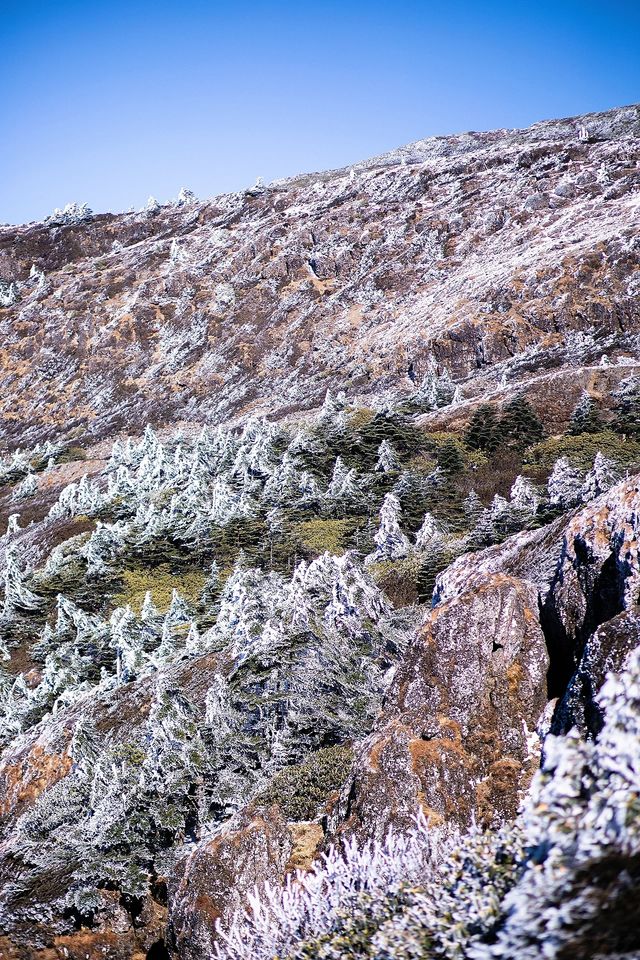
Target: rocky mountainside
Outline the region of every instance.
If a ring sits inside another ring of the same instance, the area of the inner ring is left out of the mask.
[[[1,429],[0,488],[0,957],[14,960],[343,958],[640,957],[640,640],[638,535],[640,526],[640,109],[636,106],[531,127],[424,140],[345,170],[306,175],[203,202],[184,189],[173,203],[122,215],[99,215],[73,204],[40,223],[0,228]]]

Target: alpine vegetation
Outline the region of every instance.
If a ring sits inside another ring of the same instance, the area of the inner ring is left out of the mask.
[[[251,896],[248,909],[235,917],[228,929],[221,928],[214,954],[220,960],[270,960],[275,956],[329,960],[348,958],[472,958],[476,959],[596,956],[599,943],[605,952],[615,947],[622,956],[634,936],[615,914],[630,908],[634,875],[615,870],[616,861],[639,856],[638,785],[640,774],[640,650],[633,651],[623,672],[609,675],[598,699],[605,720],[597,740],[587,743],[577,735],[546,738],[544,765],[536,777],[518,820],[496,832],[483,832],[475,826],[466,834],[429,825],[422,812],[417,813],[415,826],[403,837],[390,830],[384,841],[371,841],[359,847],[353,839],[330,849],[311,871],[289,876],[283,887],[266,886]],[[602,918],[605,907],[611,918]]]

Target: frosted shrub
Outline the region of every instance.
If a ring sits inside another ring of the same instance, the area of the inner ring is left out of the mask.
[[[92,217],[94,213],[86,203],[79,204],[75,202],[71,202],[62,209],[56,208],[52,214],[45,219],[45,223],[52,225],[67,225],[81,222]]]
[[[0,308],[7,308],[17,303],[19,298],[17,284],[14,282],[8,285],[0,282]]]
[[[384,842],[371,841],[361,846],[354,840],[329,849],[310,872],[290,874],[283,888],[266,883],[261,895],[256,891],[249,898],[249,910],[238,915],[227,931],[218,925],[219,939],[214,947],[216,960],[271,960],[275,957],[315,956],[340,958],[340,952],[323,952],[321,942],[356,929],[380,924],[390,916],[390,901],[402,890],[424,882],[435,875],[438,863],[451,842],[449,835],[429,828],[424,817],[419,817],[414,830],[405,835],[390,831]],[[311,943],[316,953],[303,953],[300,948]]]

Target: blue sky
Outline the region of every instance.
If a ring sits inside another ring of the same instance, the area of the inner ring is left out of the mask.
[[[260,176],[267,180],[300,172],[344,165],[428,135],[513,126],[640,101],[640,2],[479,2],[283,2],[136,2],[0,0],[0,223],[39,219],[71,200],[86,201],[96,211],[141,207],[150,193],[165,202],[184,184],[202,197],[244,187]]]

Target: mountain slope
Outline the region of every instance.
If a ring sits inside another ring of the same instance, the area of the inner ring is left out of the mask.
[[[349,169],[306,175],[201,203],[183,190],[176,203],[135,213],[96,216],[76,205],[40,224],[0,228],[1,430],[0,535],[0,956],[43,960],[240,957],[404,957],[585,956],[595,940],[602,957],[640,949],[618,918],[640,912],[633,882],[612,881],[611,871],[635,878],[640,850],[631,816],[637,794],[638,494],[640,479],[640,109],[636,106],[514,130],[429,138]],[[346,864],[329,852],[330,879],[307,873],[312,902],[275,903],[268,936],[241,914],[252,892],[308,869],[343,839],[350,844]],[[633,771],[609,791],[609,769]],[[613,805],[622,819],[616,833],[606,823]],[[384,846],[388,827],[409,837]],[[404,849],[413,857],[407,876],[398,864]]]
[[[319,404],[328,386],[366,395],[392,386],[407,390],[424,372],[432,355],[449,369],[467,398],[497,388],[503,378],[516,388],[538,370],[547,371],[552,399],[576,387],[575,367],[586,384],[604,352],[613,360],[634,362],[637,331],[638,107],[631,107],[570,121],[541,123],[529,129],[429,139],[350,169],[305,176],[205,202],[190,201],[140,214],[102,215],[66,225],[55,221],[0,231],[0,279],[12,287],[18,302],[0,312],[5,433],[7,440],[33,442],[74,430],[100,437],[143,420],[164,423],[223,418],[252,409],[273,414]],[[579,140],[580,126],[586,126],[591,139]]]

